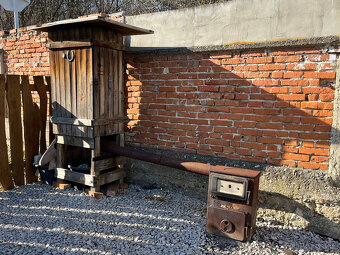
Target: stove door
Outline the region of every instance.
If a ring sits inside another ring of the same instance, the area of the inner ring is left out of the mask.
[[[242,212],[229,209],[220,208],[212,207],[208,207],[207,214],[207,224],[206,228],[208,233],[225,237],[231,238],[237,240],[242,241],[246,240],[246,214]]]

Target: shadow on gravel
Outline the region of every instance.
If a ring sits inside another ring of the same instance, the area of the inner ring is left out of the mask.
[[[312,229],[317,232],[318,228],[323,229],[327,226],[329,233],[335,236],[337,232],[340,228],[340,224],[332,221],[328,218],[320,214],[315,211],[316,205],[315,201],[311,201],[307,200],[305,204],[300,203],[293,199],[278,193],[261,191],[260,194],[260,201],[265,201],[264,203],[260,203],[260,207],[266,209],[270,209],[287,213],[293,213],[293,219],[303,221],[306,229]]]
[[[146,191],[135,186],[124,191],[118,196],[99,200],[93,199],[78,191],[63,191],[35,184],[0,193],[0,254],[60,254],[227,254],[264,254],[263,249],[270,250],[269,254],[278,254],[284,249],[303,254],[311,252],[337,252],[333,247],[340,248],[338,242],[317,235],[307,231],[285,227],[259,219],[257,231],[252,241],[243,243],[228,239],[212,236],[205,233],[205,203],[182,195],[168,192],[158,189]],[[157,201],[158,197],[164,197],[166,202]],[[293,203],[292,208],[301,205]],[[144,199],[148,197],[153,199]]]

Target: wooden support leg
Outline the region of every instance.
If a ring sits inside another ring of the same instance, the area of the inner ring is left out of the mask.
[[[94,148],[91,152],[91,167],[90,174],[96,176],[97,178],[98,174],[95,170],[93,158],[100,156],[100,137],[96,137],[95,139],[95,143]],[[91,187],[91,191],[98,192],[100,191],[100,186],[95,183],[94,187]]]
[[[57,160],[56,164],[57,168],[66,168],[66,157],[67,145],[63,144],[58,144],[56,145],[57,149]],[[63,183],[65,181],[61,179],[57,179],[58,184],[59,183]]]

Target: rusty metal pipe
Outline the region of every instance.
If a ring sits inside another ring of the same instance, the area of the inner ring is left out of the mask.
[[[231,175],[240,175],[245,177],[254,178],[259,174],[259,171],[230,167],[222,166],[214,166],[202,163],[196,162],[190,162],[179,160],[179,159],[167,156],[143,151],[131,148],[126,147],[122,147],[118,145],[111,141],[102,141],[101,146],[101,150],[107,152],[117,155],[135,159],[166,166],[199,174],[205,175],[209,175],[210,171],[214,171]]]

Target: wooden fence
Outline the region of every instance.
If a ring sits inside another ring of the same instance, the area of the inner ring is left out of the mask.
[[[46,123],[48,110],[51,113],[50,104],[48,101],[48,95],[50,91],[50,78],[42,76],[32,76],[34,77],[15,75],[8,75],[0,74],[0,182],[4,190],[36,181],[35,169],[33,166],[34,156],[46,150]],[[6,107],[8,107],[9,137],[10,145],[8,149],[7,142],[5,122],[6,121]],[[32,95],[33,90],[37,92],[39,96],[39,105],[34,102]],[[48,139],[51,140],[52,133]]]

